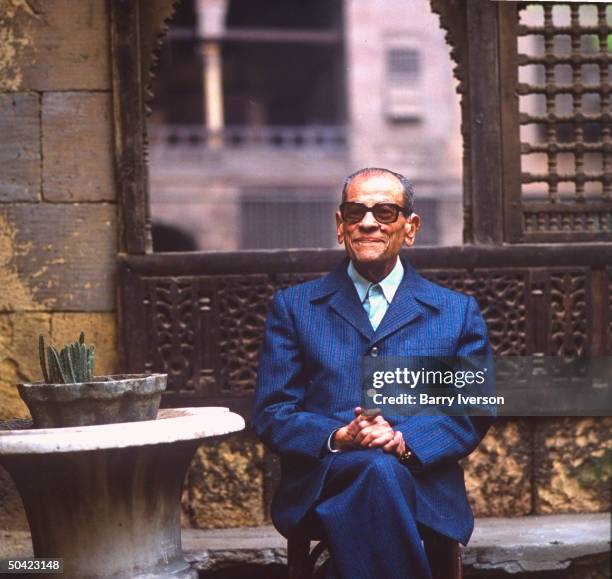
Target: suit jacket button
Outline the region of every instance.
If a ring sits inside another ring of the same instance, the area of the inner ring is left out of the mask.
[[[373,357],[377,357],[379,352],[379,351],[378,347],[375,346],[370,349],[370,356]]]

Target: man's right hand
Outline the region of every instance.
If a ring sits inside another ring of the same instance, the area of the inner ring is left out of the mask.
[[[383,426],[388,424],[380,415],[367,416],[363,415],[361,406],[354,409],[355,417],[350,423],[336,431],[332,440],[332,447],[337,450],[343,451],[364,448],[371,446],[381,446],[392,439],[392,430]],[[375,441],[375,445],[369,443]]]
[[[366,419],[361,415],[362,411],[361,407],[354,408],[355,418],[345,426],[338,429],[334,434],[332,441],[332,447],[336,450],[343,451],[357,449],[360,445],[354,441],[361,428],[359,423]]]

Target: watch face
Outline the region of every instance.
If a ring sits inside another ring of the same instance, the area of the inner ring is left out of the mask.
[[[413,454],[411,450],[406,449],[402,454],[399,459],[402,464],[408,465],[412,463]]]

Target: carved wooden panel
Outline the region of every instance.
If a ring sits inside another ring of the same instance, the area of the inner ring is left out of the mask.
[[[461,97],[461,132],[463,139],[463,237],[465,243],[500,244],[504,241],[502,196],[496,192],[501,191],[502,177],[502,128],[500,122],[501,90],[504,81],[499,74],[499,59],[500,41],[497,2],[483,2],[479,0],[463,0],[459,2],[444,0],[430,0],[432,11],[440,16],[440,27],[445,30],[451,56],[456,65],[453,72],[458,80],[457,91]]]
[[[218,302],[214,280],[190,277],[174,278],[151,277],[143,279],[143,297],[144,331],[140,338],[145,346],[145,372],[168,372],[168,392],[190,392],[206,395],[213,394],[216,381],[216,365],[218,357],[218,344],[215,338],[218,330]]]
[[[583,270],[551,272],[550,277],[550,312],[551,320],[550,355],[575,356],[587,355],[588,346],[588,334],[590,313],[589,309],[590,291],[588,277]]]
[[[444,0],[430,0],[432,12],[439,15],[440,22],[440,26],[445,32],[445,39],[450,49],[450,56],[454,63],[453,72],[455,77],[459,82],[457,90],[460,94],[465,92],[465,81],[467,73],[466,69],[468,52],[467,27],[465,8],[458,3],[454,2],[448,2]]]
[[[143,279],[143,297],[144,331],[140,336],[146,351],[144,370],[148,372],[160,371],[169,373],[169,392],[216,396],[242,397],[252,395],[255,388],[259,354],[262,343],[266,315],[275,290],[315,278],[322,274],[263,274],[169,278],[149,277]],[[549,270],[427,270],[422,273],[437,284],[476,297],[488,327],[492,346],[496,355],[519,356],[534,353],[553,355],[582,355],[587,353],[590,322],[590,287],[588,269],[558,269]],[[608,304],[612,311],[612,297],[608,297]]]
[[[246,276],[224,276],[219,285],[219,345],[221,394],[235,396],[252,395],[255,389],[259,354],[262,345],[265,320],[275,290],[284,288],[316,278],[324,274],[307,274],[296,273],[275,275],[257,274]]]
[[[126,356],[125,371],[160,371],[169,373],[168,399],[186,397],[196,403],[235,404],[243,400],[240,411],[247,410],[255,388],[259,354],[263,339],[265,319],[275,290],[319,277],[338,262],[337,256],[321,259],[322,254],[280,252],[267,262],[264,253],[259,262],[253,264],[253,256],[236,253],[220,256],[198,254],[129,257],[121,264],[123,327],[122,339]],[[495,249],[470,247],[413,249],[409,255],[416,268],[426,277],[439,284],[475,297],[487,324],[494,353],[504,356],[547,355],[567,356],[589,355],[593,343],[611,346],[612,319],[612,245],[599,243],[596,249],[582,245],[579,250],[552,244],[548,246],[527,246]],[[186,271],[188,275],[175,275],[175,271]],[[610,334],[593,337],[595,331]]]
[[[475,271],[437,272],[423,272],[425,276],[434,282],[449,288],[475,297],[480,307],[488,327],[491,345],[496,355],[525,355],[527,351],[526,328],[526,302],[525,298],[526,284],[526,272],[473,270]]]
[[[301,273],[204,276],[138,276],[133,273],[124,276],[124,290],[135,302],[130,304],[126,322],[128,335],[123,338],[130,345],[127,364],[132,371],[168,373],[168,393],[206,397],[251,397],[255,388],[259,354],[263,338],[265,320],[275,290],[313,279],[322,274],[305,274]]]
[[[254,392],[258,363],[258,357],[262,342],[265,319],[275,288],[266,274],[242,276],[224,276],[219,284],[219,339],[221,390],[223,394],[239,395],[250,394]]]
[[[301,273],[279,274],[275,276],[275,282],[278,289],[283,289],[295,285],[309,281],[325,275],[326,272],[320,272],[318,273]]]
[[[149,106],[153,98],[151,87],[159,57],[159,53],[170,22],[175,12],[180,0],[140,0],[140,32],[141,82],[144,88],[144,94],[145,104],[147,108],[146,113],[150,114]]]
[[[509,3],[501,8],[504,48],[501,54],[501,66],[505,97],[503,101],[506,215],[507,238],[513,241],[582,241],[612,239],[612,120],[610,104],[609,36],[612,30],[607,4],[532,2],[523,4]]]

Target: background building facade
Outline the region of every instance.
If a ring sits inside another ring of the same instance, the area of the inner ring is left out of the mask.
[[[423,221],[419,244],[461,244],[461,157],[460,112],[449,51],[437,18],[426,0],[411,0],[411,18],[406,19],[404,0],[320,0],[306,4],[295,1],[238,2],[213,0],[190,0],[180,4],[161,53],[150,127],[151,202],[156,249],[220,249],[328,247],[335,246],[334,214],[344,176],[363,166],[382,166],[403,173],[414,182],[417,194],[416,209]],[[192,237],[192,245],[175,245],[168,236],[168,225]]]

